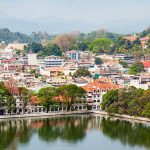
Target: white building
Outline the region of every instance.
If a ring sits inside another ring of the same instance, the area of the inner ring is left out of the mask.
[[[100,109],[100,103],[102,102],[102,98],[105,93],[110,90],[114,89],[118,89],[120,88],[119,86],[114,84],[110,82],[103,82],[103,79],[101,82],[101,79],[97,79],[99,80],[96,80],[87,84],[86,86],[83,86],[83,88],[86,92],[87,93],[86,96],[87,102],[89,107],[91,107],[91,109]]]
[[[149,86],[147,83],[142,83],[140,77],[133,76],[132,78],[131,76],[130,86],[135,86],[133,87],[140,88],[146,90],[150,87]]]
[[[46,57],[46,59],[44,61],[46,67],[54,67],[63,66],[64,64],[64,59],[60,58],[62,57],[56,56],[50,56]]]
[[[14,53],[12,49],[6,48],[4,49],[0,49],[0,58],[9,59],[13,57]]]
[[[70,60],[79,60],[80,58],[80,51],[74,50],[70,50],[72,51],[68,51],[67,50],[66,55]]]
[[[29,54],[28,55],[28,65],[35,66],[37,65],[37,54],[31,53]]]

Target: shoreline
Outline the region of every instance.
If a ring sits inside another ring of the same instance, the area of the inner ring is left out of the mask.
[[[101,115],[102,116],[115,118],[128,121],[132,122],[143,123],[150,123],[150,119],[148,118],[141,117],[135,116],[124,115],[118,114],[108,114],[107,112],[101,111],[93,111],[93,114],[97,116],[97,115]]]
[[[82,114],[90,114],[93,112],[89,111],[74,111],[70,112],[58,112],[46,113],[42,113],[30,114],[16,115],[8,115],[0,116],[0,120],[9,119],[14,119],[17,118],[15,119],[20,118],[33,118],[42,117],[57,116],[69,115]]]
[[[101,111],[92,111],[88,110],[90,111],[80,111],[64,112],[60,112],[44,113],[30,114],[16,115],[12,115],[0,116],[0,121],[3,120],[11,119],[28,118],[46,117],[55,116],[71,115],[84,114],[88,114],[96,116],[100,115],[98,116],[110,117],[114,118],[128,121],[132,122],[143,123],[150,123],[150,119],[142,117],[138,117],[126,115],[114,114],[108,114],[107,112]]]

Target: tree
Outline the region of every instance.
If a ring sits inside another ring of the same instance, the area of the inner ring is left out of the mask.
[[[40,89],[37,95],[37,96],[41,101],[42,105],[47,109],[47,113],[49,111],[50,105],[53,105],[54,104],[53,97],[57,96],[56,89],[53,87],[48,87]]]
[[[18,96],[19,89],[18,89],[16,81],[12,79],[11,79],[7,81],[6,81],[4,85],[5,85],[6,88],[9,92],[9,98],[6,99],[6,104],[8,109],[11,115],[11,113],[14,109],[15,111],[16,106],[15,105],[15,98],[14,98],[17,94]]]
[[[146,117],[150,117],[150,102],[146,104],[148,105],[145,106],[143,113],[142,111],[142,115]]]
[[[9,111],[11,115],[11,113],[14,109],[15,105],[15,104],[12,94],[10,92],[4,84],[3,82],[0,82],[0,109],[1,109],[7,108]],[[3,114],[3,112],[0,112],[0,114]]]
[[[43,50],[43,48],[42,44],[33,42],[29,44],[26,46],[25,44],[24,48],[25,52],[29,53],[31,50],[33,53],[37,53],[42,50]]]
[[[41,55],[48,56],[53,55],[57,56],[61,56],[62,55],[62,51],[61,51],[59,46],[56,44],[49,43],[49,44],[45,46],[41,52]]]
[[[100,65],[103,64],[103,60],[100,58],[96,57],[95,59],[95,63],[96,65]]]
[[[120,63],[123,67],[124,68],[128,68],[128,63],[121,60],[119,60],[119,65]]]
[[[106,38],[98,38],[100,39],[95,39],[90,45],[91,50],[96,53],[102,53],[107,52],[105,53],[109,52],[110,49],[113,43],[110,39]]]
[[[142,63],[138,62],[134,63],[129,69],[129,74],[134,75],[135,75],[144,71],[144,65]]]
[[[90,77],[91,75],[89,71],[87,69],[83,68],[79,68],[73,75],[75,77],[82,77],[80,76],[86,77],[86,76]]]
[[[138,38],[132,43],[136,45],[141,45],[141,42],[139,38]]]
[[[118,90],[111,90],[107,92],[107,93],[103,95],[102,100],[101,106],[102,110],[106,110],[113,102],[114,104],[114,101],[118,101]]]
[[[70,108],[74,102],[76,102],[83,99],[85,95],[85,91],[84,89],[73,84],[69,84],[71,85],[64,85],[59,87],[59,95],[62,96],[63,100],[63,102],[62,100],[63,104],[67,105],[68,107],[67,111],[68,110],[70,110]]]
[[[65,34],[57,36],[54,40],[53,38],[53,43],[58,45],[61,49],[63,52],[64,52],[70,49],[70,47],[74,44],[75,40],[74,42],[74,36],[69,34]]]
[[[25,109],[28,104],[30,97],[30,91],[24,87],[19,87],[19,96],[21,103],[22,101],[23,113],[25,112]]]

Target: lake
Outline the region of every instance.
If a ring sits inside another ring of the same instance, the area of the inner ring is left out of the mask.
[[[11,120],[0,121],[0,150],[60,150],[146,150],[150,149],[150,128],[149,124],[136,123],[120,120],[113,118],[107,118],[100,116],[82,115],[65,116],[42,118],[13,119]]]

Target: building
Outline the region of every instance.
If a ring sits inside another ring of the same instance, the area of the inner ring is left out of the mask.
[[[145,90],[149,89],[150,77],[149,79],[150,76],[145,77],[147,76],[143,77],[145,76],[132,76],[129,78],[131,78],[129,86],[133,86],[137,88],[140,88]]]
[[[145,70],[150,73],[150,61],[145,61],[143,62],[144,68]]]
[[[29,53],[28,56],[28,65],[32,66],[36,66],[37,64],[37,54],[31,53]]]
[[[7,48],[9,48],[14,49],[12,50],[18,49],[22,51],[24,50],[24,46],[28,45],[24,43],[11,43],[9,44],[8,44]]]
[[[61,57],[57,56],[49,56],[45,58],[44,62],[46,67],[52,67],[63,66],[64,62],[64,61]]]
[[[89,83],[85,86],[83,86],[83,89],[86,91],[87,95],[86,95],[88,106],[92,108],[90,109],[100,109],[100,104],[102,101],[102,96],[107,92],[110,90],[114,89],[118,89],[121,87],[118,85],[116,85],[111,82],[103,82],[103,80],[100,80],[98,79],[94,81]],[[109,79],[108,81],[110,81]],[[105,79],[106,81],[106,78]]]
[[[7,59],[9,59],[13,57],[15,53],[14,52],[12,49],[4,48],[6,49],[0,49],[0,58]]]
[[[42,70],[41,68],[40,73],[40,74],[48,77],[52,77],[53,78],[54,77],[58,77],[64,74],[63,71],[64,73],[64,67],[48,67],[50,68],[46,68]]]
[[[70,50],[72,51],[68,51],[67,50],[66,55],[69,60],[79,60],[80,58],[80,51],[74,50]]]

